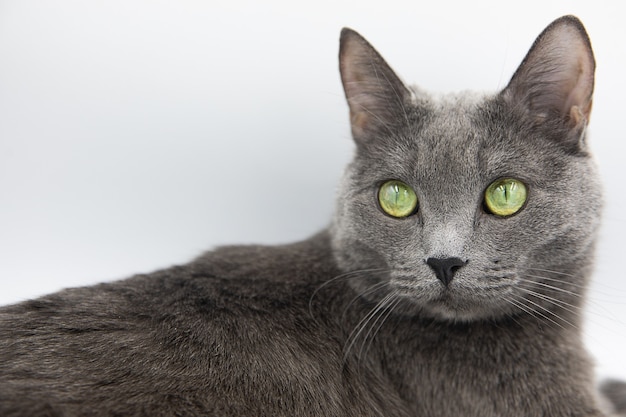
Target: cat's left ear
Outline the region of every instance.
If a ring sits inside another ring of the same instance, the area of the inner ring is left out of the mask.
[[[339,57],[341,77],[350,112],[350,117],[353,136],[357,144],[367,143],[375,140],[386,133],[392,133],[399,128],[401,124],[406,122],[406,106],[411,102],[412,94],[381,56],[361,35],[351,29],[345,28],[341,32]]]
[[[570,132],[569,139],[579,142],[590,117],[594,80],[595,62],[589,38],[581,22],[575,16],[564,16],[551,23],[538,37],[512,78],[509,84],[502,93],[505,99],[515,105],[521,105],[538,124],[553,120],[557,121]]]

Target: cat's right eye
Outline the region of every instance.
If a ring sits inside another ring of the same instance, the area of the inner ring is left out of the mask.
[[[396,180],[391,180],[383,183],[380,188],[378,194],[378,201],[381,208],[386,214],[396,218],[404,218],[414,213],[417,207],[418,201],[417,197],[413,189],[402,181]]]

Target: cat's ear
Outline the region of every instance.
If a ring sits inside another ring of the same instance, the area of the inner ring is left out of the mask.
[[[393,133],[406,119],[405,108],[411,100],[412,94],[381,56],[361,35],[351,29],[345,28],[341,32],[339,57],[341,77],[350,112],[350,118],[353,136],[357,143],[370,142],[382,133]]]
[[[538,37],[512,78],[509,84],[502,93],[506,100],[523,107],[538,124],[551,120],[557,120],[573,134],[569,137],[578,141],[590,117],[594,80],[595,62],[589,38],[581,22],[575,16],[564,16],[551,23]]]

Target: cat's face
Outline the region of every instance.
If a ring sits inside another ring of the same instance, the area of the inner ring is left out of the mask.
[[[416,89],[407,89],[375,51],[356,32],[343,32],[341,58],[342,77],[350,106],[353,135],[357,144],[356,156],[348,168],[338,195],[338,207],[333,227],[333,245],[339,265],[347,271],[364,271],[353,275],[351,282],[364,297],[386,303],[385,308],[400,302],[430,316],[454,320],[469,320],[523,312],[546,314],[555,307],[579,304],[581,289],[587,274],[602,201],[595,169],[586,149],[584,132],[589,116],[593,86],[593,57],[586,34],[578,21],[567,17],[556,21],[543,32],[507,88],[495,96],[458,95],[434,99]]]

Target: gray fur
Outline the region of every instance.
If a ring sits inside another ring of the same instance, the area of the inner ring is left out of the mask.
[[[620,413],[620,415],[626,415],[626,382],[623,381],[609,380],[603,382],[601,386],[601,390],[605,397],[609,403],[608,407],[615,413]]]
[[[417,89],[406,87],[365,39],[347,28],[342,34],[340,61],[357,150],[339,190],[336,214],[330,228],[305,241],[291,245],[227,247],[208,253],[189,264],[100,286],[70,290],[0,309],[0,415],[5,416],[390,416],[448,417],[453,416],[602,416],[594,389],[591,365],[581,341],[581,312],[601,209],[600,188],[584,135],[591,105],[594,61],[587,35],[576,17],[563,17],[544,30],[506,89],[495,95],[452,95],[436,99]],[[529,188],[529,201],[518,214],[501,219],[485,212],[482,201],[485,187],[503,175],[522,179]],[[400,179],[414,188],[420,200],[417,214],[399,220],[384,215],[376,203],[376,188],[386,179]],[[445,288],[424,261],[430,257],[458,257],[468,262]]]

